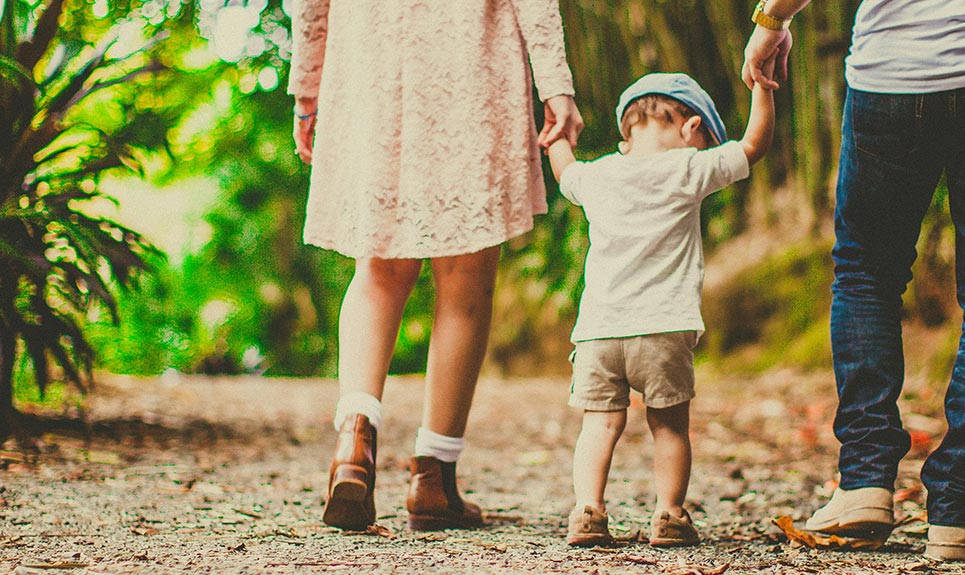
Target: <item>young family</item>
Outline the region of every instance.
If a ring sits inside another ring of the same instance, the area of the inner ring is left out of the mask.
[[[558,0],[392,0],[295,0],[293,18],[293,52],[289,91],[295,98],[294,136],[297,154],[313,167],[304,234],[305,242],[353,257],[357,265],[342,304],[339,326],[339,399],[333,423],[338,434],[322,521],[344,529],[361,529],[375,522],[376,455],[385,381],[405,305],[426,259],[432,268],[436,299],[426,374],[425,404],[415,441],[407,499],[408,525],[414,530],[479,527],[485,523],[480,508],[459,495],[455,470],[489,331],[500,244],[533,228],[534,216],[547,211],[540,150],[547,152],[562,195],[583,209],[590,227],[584,290],[573,335],[571,405],[584,411],[573,460],[574,496],[566,542],[581,547],[610,541],[604,493],[613,452],[625,425],[630,393],[641,393],[654,440],[655,509],[650,526],[651,545],[696,545],[700,537],[683,505],[690,476],[689,403],[694,396],[693,348],[704,328],[699,309],[703,268],[699,214],[704,197],[746,176],[770,145],[774,122],[773,90],[786,79],[792,19],[810,0],[763,0],[749,16],[754,22],[741,75],[751,91],[751,110],[743,138],[730,141],[712,99],[696,80],[682,73],[649,73],[628,86],[616,104],[618,151],[586,163],[572,155],[582,126],[565,51]],[[901,295],[909,281],[921,220],[944,173],[959,247],[965,246],[965,3],[942,0],[863,0],[856,14],[846,72],[848,86],[837,189],[831,334],[839,403],[833,431],[841,442],[839,489],[806,523],[809,530],[880,538],[891,531],[897,465],[910,446],[895,404],[902,388]],[[965,561],[965,337],[946,397],[947,435],[922,468],[930,523],[926,556]],[[532,79],[546,113],[541,132],[533,123]],[[957,257],[959,303],[965,304],[965,256]]]

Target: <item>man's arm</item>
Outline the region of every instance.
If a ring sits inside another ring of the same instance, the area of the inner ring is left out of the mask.
[[[564,170],[568,166],[576,161],[570,142],[567,138],[560,138],[550,145],[547,151],[554,176],[557,182],[560,182]]]
[[[793,39],[788,29],[774,30],[757,24],[750,37],[744,51],[745,58],[741,73],[744,83],[751,89],[755,83],[762,83],[770,89],[776,89],[780,86],[774,81],[775,76],[782,81],[787,78],[787,61]],[[811,0],[765,0],[762,11],[766,16],[781,21],[788,21],[808,4]],[[763,66],[768,59],[776,56],[776,73],[765,73]]]
[[[770,146],[774,131],[775,109],[772,91],[759,82],[754,85],[752,92],[751,108],[747,126],[743,137],[740,142],[750,165],[754,164],[764,156]],[[765,72],[773,73],[773,65],[764,65]]]

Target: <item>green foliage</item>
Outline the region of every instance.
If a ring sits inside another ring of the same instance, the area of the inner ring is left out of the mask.
[[[134,127],[142,109],[134,102],[137,91],[149,88],[150,76],[162,67],[147,52],[156,40],[142,40],[136,49],[118,44],[119,35],[145,23],[128,7],[115,14],[127,21],[116,27],[94,22],[85,6],[66,5],[62,0],[53,0],[47,4],[22,1],[6,5],[0,21],[0,409],[3,415],[0,437],[8,435],[13,417],[12,378],[19,353],[28,356],[38,389],[42,395],[56,365],[66,379],[82,389],[89,383],[93,352],[81,330],[85,313],[102,309],[116,320],[117,304],[113,289],[134,285],[151,248],[138,233],[108,219],[89,215],[91,206],[105,199],[97,187],[102,173],[120,169],[142,173],[144,153],[159,143]],[[113,108],[98,105],[111,101]]]
[[[206,176],[216,181],[220,196],[206,219],[212,230],[211,240],[177,267],[165,267],[137,293],[126,297],[122,311],[129,320],[117,328],[103,322],[97,325],[95,345],[106,370],[153,375],[171,367],[184,372],[231,373],[254,371],[278,375],[335,375],[337,356],[337,327],[340,302],[353,268],[352,261],[333,252],[305,245],[300,241],[310,172],[291,151],[291,99],[280,90],[252,87],[246,92],[238,88],[260,63],[248,61],[244,65],[219,71],[218,89],[232,87],[220,94],[219,108],[203,126],[172,145],[181,160],[171,178],[192,174],[203,164]],[[424,273],[406,314],[393,371],[424,370],[432,308],[430,277]]]
[[[176,265],[151,257],[159,273],[119,300],[117,313],[126,320],[116,328],[107,313],[96,316],[90,339],[105,369],[154,374],[170,367],[184,371],[265,371],[270,374],[333,375],[336,367],[338,310],[353,267],[349,259],[300,243],[309,170],[291,153],[291,100],[283,91],[289,55],[288,22],[280,0],[185,4],[153,2],[152,30],[164,29],[171,36],[151,53],[164,72],[118,84],[86,99],[100,131],[129,143],[153,181],[170,187],[202,174],[217,184],[219,196],[207,218],[212,240]],[[586,159],[614,150],[619,136],[611,114],[618,95],[634,78],[649,71],[683,71],[693,74],[714,97],[733,138],[741,135],[750,95],[738,78],[744,42],[752,27],[744,1],[700,2],[561,0],[570,63],[576,81],[577,99],[587,124],[578,153]],[[843,84],[842,64],[856,0],[810,6],[796,18],[791,78],[777,95],[778,121],[774,145],[766,160],[754,167],[751,180],[715,194],[704,204],[704,233],[711,247],[740,233],[756,213],[765,224],[782,216],[769,208],[773,189],[792,180],[797,204],[812,210],[816,227],[830,215],[829,175],[834,164]],[[719,295],[708,293],[709,317],[705,356],[719,361],[754,347],[754,366],[788,357],[798,365],[821,364],[826,358],[826,285],[830,280],[829,245],[825,241],[760,265]],[[506,243],[501,266],[491,356],[499,365],[560,350],[547,350],[547,339],[566,337],[580,292],[587,233],[582,212],[560,197],[546,169],[549,209],[529,235]],[[392,371],[422,371],[431,330],[433,297],[430,272],[425,269],[406,311]],[[64,15],[65,56],[81,54],[87,44],[111,31],[136,5],[97,2]],[[938,283],[913,286],[908,301],[915,310],[931,310],[936,322],[946,321],[950,312],[941,297],[949,260],[944,255],[949,240],[941,225],[926,227],[923,257]],[[23,0],[14,3],[20,37],[35,26],[43,7]],[[220,43],[217,36],[231,16],[250,31],[243,44]],[[0,62],[3,91],[24,81],[17,69]],[[108,6],[108,15],[94,18],[91,6]],[[738,311],[713,308],[715,300]]]
[[[790,364],[807,368],[830,365],[830,350],[827,332],[832,268],[829,242],[818,242],[794,247],[746,270],[733,274],[730,280],[710,293],[705,293],[703,305],[704,318],[708,328],[701,345],[703,354],[712,361],[723,364],[732,369],[763,369],[778,364]]]

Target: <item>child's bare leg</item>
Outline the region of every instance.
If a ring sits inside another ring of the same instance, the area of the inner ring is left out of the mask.
[[[577,509],[587,505],[606,510],[604,494],[615,446],[625,427],[628,413],[624,409],[617,411],[584,411],[582,429],[576,444],[573,463],[573,483]]]
[[[387,373],[398,335],[403,312],[407,300],[418,278],[422,264],[421,260],[364,258],[357,260],[355,273],[345,294],[340,312],[338,374],[342,396],[354,392],[362,392],[381,400]]]
[[[655,513],[666,510],[679,517],[683,515],[683,505],[687,492],[691,469],[691,447],[689,435],[689,401],[667,408],[646,408],[647,420],[654,439],[654,470],[657,499]]]

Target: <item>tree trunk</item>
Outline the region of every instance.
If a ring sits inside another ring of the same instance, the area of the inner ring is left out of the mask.
[[[17,413],[13,404],[13,368],[15,359],[16,339],[7,333],[0,333],[0,445],[14,432],[14,424]]]

